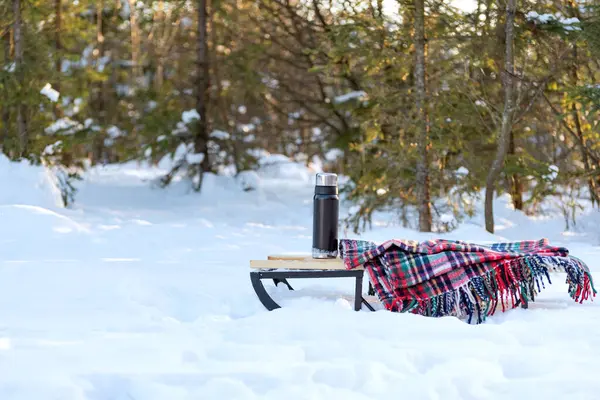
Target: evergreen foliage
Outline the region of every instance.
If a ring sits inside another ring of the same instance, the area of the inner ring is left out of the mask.
[[[280,153],[308,163],[337,148],[345,155],[333,168],[351,179],[343,189],[358,206],[348,222],[356,231],[368,225],[374,212],[393,209],[408,227],[424,228],[414,210],[425,212],[419,194],[427,193],[434,230],[450,230],[459,219],[472,213],[497,153],[505,110],[506,81],[511,84],[516,109],[509,125],[510,143],[494,193],[510,193],[515,208],[539,214],[541,201],[556,197],[570,216],[579,205],[572,199],[581,195],[600,205],[600,4],[596,1],[555,0],[542,3],[525,0],[516,1],[513,44],[514,70],[505,82],[506,1],[477,0],[474,10],[466,12],[443,0],[425,1],[425,109],[420,108],[415,36],[417,3],[411,0],[294,1],[290,0],[214,0],[208,3],[206,16],[199,12],[207,1],[175,0],[1,0],[0,5],[0,146],[4,154],[15,160],[23,158],[52,167],[64,187],[64,204],[74,202],[74,181],[86,165],[142,160],[155,163],[167,156],[175,157],[174,170],[162,180],[166,186],[175,173],[197,179],[199,170],[235,174],[255,168],[258,150]],[[206,25],[208,68],[199,68],[199,23]],[[419,181],[417,167],[426,153],[427,181]],[[206,110],[206,121],[193,113]]]

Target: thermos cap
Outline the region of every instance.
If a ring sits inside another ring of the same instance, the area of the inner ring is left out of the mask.
[[[331,173],[318,173],[316,176],[316,186],[337,186],[338,179],[337,174]]]

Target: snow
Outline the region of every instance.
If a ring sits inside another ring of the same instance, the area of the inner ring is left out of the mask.
[[[185,157],[187,162],[190,164],[201,164],[204,159],[204,154],[202,153],[187,153]]]
[[[27,161],[17,162],[10,162],[5,156],[0,153],[0,188],[0,207],[27,206],[42,206],[50,207],[61,204],[60,196],[54,190],[47,172],[44,168],[30,165]],[[7,229],[6,223],[8,215],[4,209],[0,213],[0,230]],[[8,239],[0,234],[0,253],[1,255]]]
[[[259,188],[261,180],[260,176],[254,171],[242,171],[237,175],[237,179],[241,188],[246,191],[255,190]]]
[[[194,152],[194,147],[193,143],[186,144],[181,142],[176,149],[172,156],[168,155],[164,157],[159,164],[160,167],[168,171],[173,167],[173,162],[177,162],[183,160],[190,164],[200,164],[204,159],[204,154]]]
[[[187,28],[193,25],[193,20],[191,18],[187,17],[183,17],[181,20],[181,24],[182,26]]]
[[[255,124],[249,123],[251,124],[242,124],[240,125],[240,129],[245,133],[247,133],[255,129],[256,128]]]
[[[115,85],[115,86],[117,94],[121,96],[132,96],[135,94],[136,90],[135,88],[128,85],[120,84]]]
[[[228,140],[230,137],[229,133],[219,130],[214,130],[210,135],[211,138],[222,140]]]
[[[120,137],[125,135],[126,134],[117,127],[113,125],[111,125],[106,131],[107,135],[108,135],[104,140],[104,142],[105,146],[109,147],[113,145],[115,140],[116,139]]]
[[[59,140],[52,144],[47,145],[44,149],[43,153],[41,154],[46,155],[54,155],[57,150],[62,146],[62,141]]]
[[[286,185],[290,182],[302,182],[306,184],[309,184],[314,181],[314,174],[319,171],[307,168],[303,163],[294,161],[284,155],[266,153],[268,154],[261,154],[258,160],[259,168],[258,172],[260,176],[268,178],[274,182],[277,181],[285,181],[280,183]]]
[[[59,208],[43,168],[0,158],[0,348],[0,398],[4,400],[56,399],[71,400],[256,399],[380,399],[398,393],[408,399],[467,399],[596,398],[600,388],[596,366],[600,351],[600,302],[576,304],[567,296],[564,275],[556,273],[531,307],[497,314],[482,325],[470,326],[454,318],[432,318],[385,312],[352,311],[348,300],[354,289],[350,279],[292,280],[295,292],[266,283],[266,288],[284,308],[268,313],[254,295],[248,276],[248,261],[276,253],[310,253],[312,232],[313,172],[283,156],[262,154],[266,161],[252,176],[260,182],[254,190],[244,191],[237,178],[205,174],[202,195],[193,194],[181,181],[162,191],[148,183],[168,170],[133,162],[94,168],[86,173],[73,209]],[[481,214],[444,237],[478,241],[548,237],[555,244],[565,245],[589,265],[597,281],[599,267],[598,210],[582,210],[578,232],[565,232],[561,216],[531,217],[512,209],[506,195],[495,201],[497,235],[484,232]],[[341,230],[341,235],[381,241],[394,237],[422,240],[441,236],[387,225],[357,236]],[[305,181],[300,174],[283,180],[269,168],[292,165],[311,179]],[[391,220],[389,214],[374,215],[374,226]]]
[[[257,148],[246,149],[246,153],[258,160],[262,159],[261,158],[269,156],[270,154],[269,152],[263,149]]]
[[[469,170],[466,167],[462,166],[456,170],[456,174],[460,176],[465,176],[469,174]]]
[[[52,134],[71,135],[82,129],[83,129],[83,125],[75,121],[74,121],[67,117],[64,117],[59,119],[54,122],[49,126],[44,129],[47,134]]]
[[[574,26],[570,25],[573,23],[567,23],[563,21],[560,21],[566,26],[562,27],[567,31],[578,31],[582,29],[578,26]],[[577,19],[578,18],[571,18],[573,19]],[[579,22],[578,20],[576,21]]]
[[[477,8],[477,1],[473,0],[451,0],[450,2],[453,6],[458,8],[464,12],[474,12]]]
[[[541,15],[534,11],[531,11],[526,14],[526,18],[529,20],[536,20],[540,22],[541,23],[547,23],[555,19],[554,15],[550,14],[541,14]]]
[[[187,127],[184,122],[180,121],[176,124],[176,128],[171,132],[171,134],[176,136],[179,135],[183,135],[188,133],[189,132]]]
[[[184,143],[180,143],[173,154],[173,160],[178,161],[184,159],[188,153],[193,151],[193,145],[191,144],[187,145]]]
[[[574,17],[570,18],[560,19],[560,22],[564,25],[568,25],[580,23],[580,21],[578,18]]]
[[[195,109],[190,109],[192,110],[184,111],[182,114],[182,121],[186,124],[187,124],[194,120],[198,120],[200,119],[200,115],[198,113]]]
[[[111,138],[114,139],[124,135],[123,131],[122,131],[117,127],[113,125],[106,130],[107,135]]]
[[[553,22],[557,22],[563,25],[563,29],[567,31],[577,31],[582,29],[578,26],[572,26],[575,24],[579,24],[580,20],[576,17],[566,18],[561,16],[560,13],[554,14],[556,15],[545,13],[547,14],[540,14],[534,11],[531,11],[526,14],[526,18],[531,21],[542,24],[545,24]]]
[[[97,68],[98,72],[103,72],[106,66],[110,61],[111,59],[110,55],[105,55],[107,56],[100,57],[98,60],[97,64]]]
[[[57,102],[60,95],[60,93],[51,87],[50,83],[48,83],[41,89],[40,94],[41,94],[45,96],[53,102]]]
[[[147,102],[147,110],[151,111],[155,109],[158,105],[157,101],[151,100]]]
[[[334,98],[335,103],[344,103],[353,99],[361,99],[365,97],[366,97],[366,92],[362,91],[353,91],[342,95],[338,96]]]
[[[288,157],[284,155],[280,154],[266,154],[268,155],[264,155],[257,161],[261,165],[265,165],[281,163],[290,163],[291,159]]]
[[[439,219],[443,223],[450,223],[454,221],[455,219],[453,215],[445,213],[446,214],[442,214]]]
[[[549,168],[549,174],[546,175],[546,178],[550,180],[555,180],[558,176],[559,171],[559,167],[555,165],[551,165]]]
[[[344,156],[344,152],[340,149],[335,148],[330,150],[325,153],[325,158],[327,161],[334,162],[343,157]]]

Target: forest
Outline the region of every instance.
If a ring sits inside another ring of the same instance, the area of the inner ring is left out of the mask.
[[[349,178],[341,190],[356,206],[348,222],[356,230],[366,228],[375,212],[394,209],[401,223],[424,232],[451,230],[447,215],[460,219],[473,213],[475,204],[485,204],[485,229],[494,233],[494,197],[509,194],[513,208],[537,216],[547,198],[557,199],[570,222],[583,201],[600,205],[600,2],[572,0],[476,0],[468,7],[442,0],[0,0],[0,149],[8,158],[48,166],[60,178],[65,206],[76,200],[75,185],[85,167],[136,160],[156,163],[164,157],[173,157],[173,167],[159,182],[164,187],[176,177],[184,177],[201,196],[205,173],[237,175],[254,169],[263,153],[281,154],[307,165],[315,164]]]

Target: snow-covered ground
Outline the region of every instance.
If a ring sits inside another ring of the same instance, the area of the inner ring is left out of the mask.
[[[289,169],[282,178],[270,171],[261,176],[259,190],[244,192],[233,178],[208,176],[201,196],[189,193],[181,183],[163,191],[149,184],[160,170],[127,166],[98,168],[87,174],[73,210],[60,209],[42,169],[8,163],[0,156],[0,400],[60,400],[297,399],[370,399],[393,398],[424,399],[597,399],[600,388],[597,365],[600,354],[600,301],[576,305],[567,295],[564,276],[557,274],[530,309],[497,314],[481,325],[468,325],[454,318],[437,319],[385,312],[353,312],[346,296],[352,293],[352,282],[344,279],[293,282],[296,292],[269,287],[284,308],[269,313],[260,304],[250,286],[248,261],[276,252],[310,252],[312,189],[309,172]],[[508,209],[505,197],[496,201],[498,236],[487,234],[475,220],[465,224],[448,237],[476,241],[549,237],[553,244],[565,244],[598,274],[600,250],[594,231],[564,234],[561,217],[534,219]],[[362,236],[377,241],[393,238],[424,239],[434,237],[395,227],[380,227]],[[592,211],[588,220],[599,220]]]

